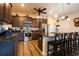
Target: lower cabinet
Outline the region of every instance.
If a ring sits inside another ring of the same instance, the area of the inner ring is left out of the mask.
[[[40,31],[32,31],[32,41],[33,39],[38,48],[42,51],[42,46],[43,42],[42,39],[42,35],[40,35]]]
[[[17,37],[18,41],[24,41],[24,32],[19,32],[21,33],[18,33]]]
[[[38,42],[38,47],[42,52],[42,48],[43,44],[42,39],[39,39]]]
[[[3,41],[0,40],[0,56],[12,56],[16,55],[16,50],[15,52],[16,48],[15,50],[16,47],[16,44],[14,40],[3,40],[5,41],[1,40]]]

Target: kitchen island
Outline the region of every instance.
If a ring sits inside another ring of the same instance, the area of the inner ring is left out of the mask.
[[[17,37],[18,33],[14,33],[6,32],[6,35],[2,36],[0,40],[0,56],[15,56],[17,53],[17,45],[18,41],[17,43]]]
[[[51,36],[43,36],[43,49],[42,53],[45,57],[47,55],[48,43],[50,41],[56,40],[55,39],[55,35]]]

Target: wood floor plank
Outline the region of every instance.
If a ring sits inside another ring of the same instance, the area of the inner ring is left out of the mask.
[[[23,42],[18,42],[17,53],[18,56],[23,56]]]
[[[29,42],[24,42],[24,56],[32,56],[33,55],[29,47]]]
[[[30,44],[30,47],[29,48],[31,49],[33,56],[39,56],[39,53],[38,52],[33,45],[34,44]]]
[[[41,55],[37,50],[35,46],[34,46],[32,42],[34,41],[22,42],[24,41],[22,41],[18,43],[18,48],[17,55],[20,56],[41,56]]]

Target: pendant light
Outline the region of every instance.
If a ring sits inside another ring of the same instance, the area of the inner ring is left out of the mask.
[[[57,18],[58,17],[57,12],[57,8],[56,10],[55,8],[55,13],[54,17]],[[56,8],[59,6],[57,4]]]
[[[70,20],[70,18],[67,18],[67,20]]]
[[[69,16],[67,19],[68,20],[70,20]],[[67,3],[67,5],[70,5],[70,3]]]
[[[65,16],[60,17],[64,20],[65,18]]]
[[[64,16],[64,2],[63,5],[63,16],[60,18],[63,20],[69,20],[71,19],[67,16]],[[66,4],[69,5],[71,4]]]
[[[64,2],[62,8],[63,12],[63,16],[61,18],[63,21],[65,19],[64,12]]]
[[[53,16],[56,18],[59,16],[56,14]]]

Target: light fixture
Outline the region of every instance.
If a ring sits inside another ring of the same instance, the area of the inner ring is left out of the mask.
[[[54,10],[55,14],[56,13],[54,16],[56,19],[58,17],[57,12],[58,14],[57,10],[58,12],[57,8],[58,10],[58,4]]]
[[[21,4],[22,7],[24,7],[24,4]]]
[[[64,17],[63,15],[61,19],[65,19],[65,15]]]
[[[52,11],[48,12],[51,14],[52,14]]]
[[[56,14],[53,16],[56,18],[59,16]]]
[[[67,18],[67,20],[70,20],[70,18]]]
[[[64,20],[70,20],[70,18],[68,16],[62,16],[61,19]],[[63,4],[63,15],[64,15],[64,2]]]
[[[63,16],[61,18],[63,21],[65,19],[64,12],[64,2],[62,6],[63,9],[62,10]]]

